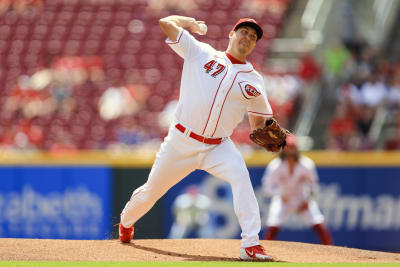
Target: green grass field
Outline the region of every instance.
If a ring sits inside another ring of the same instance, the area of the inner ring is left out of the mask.
[[[34,262],[8,261],[6,262],[0,262],[0,267],[10,266],[17,267],[89,267],[129,267],[133,266],[138,267],[254,267],[264,265],[262,266],[275,267],[316,267],[324,266],[333,267],[343,267],[347,266],[354,267],[375,267],[379,266],[384,267],[399,267],[400,264],[396,263],[279,263],[257,262],[181,262],[42,262],[40,261]]]

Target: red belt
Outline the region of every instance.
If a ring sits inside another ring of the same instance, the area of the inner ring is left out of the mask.
[[[195,132],[190,132],[189,137],[190,137],[200,142],[207,144],[219,144],[222,142],[222,138],[207,138],[194,133]],[[184,126],[178,123],[175,126],[180,132],[185,133],[186,129]]]

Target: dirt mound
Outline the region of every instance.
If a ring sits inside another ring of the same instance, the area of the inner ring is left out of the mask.
[[[130,244],[120,244],[118,240],[59,240],[37,239],[0,239],[0,261],[238,261],[240,240],[207,239],[155,240],[156,239],[135,240]],[[292,242],[268,241],[260,241],[266,250],[276,261],[287,262],[400,262],[400,254],[363,250],[333,246],[326,246]]]

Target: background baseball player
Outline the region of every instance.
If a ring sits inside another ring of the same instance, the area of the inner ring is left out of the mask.
[[[133,226],[154,204],[170,188],[196,169],[201,169],[229,183],[232,188],[234,208],[242,230],[240,255],[241,259],[271,260],[259,243],[260,220],[259,209],[244,160],[229,137],[236,126],[240,122],[247,110],[251,127],[254,131],[250,139],[272,151],[277,151],[284,145],[286,133],[272,118],[272,112],[265,93],[263,79],[245,59],[252,51],[264,32],[254,19],[240,19],[229,34],[229,44],[226,52],[217,51],[209,45],[198,41],[189,33],[205,34],[207,29],[205,23],[189,17],[170,16],[160,20],[161,29],[168,38],[166,42],[176,53],[184,59],[178,105],[175,114],[175,121],[171,124],[168,135],[165,139],[157,155],[146,183],[134,191],[130,200],[121,213],[120,238],[121,242],[130,242],[133,236]]]
[[[290,213],[297,213],[303,217],[306,222],[311,225],[313,230],[317,233],[321,243],[327,245],[332,243],[330,234],[324,224],[324,217],[321,213],[315,199],[315,195],[318,189],[318,177],[315,168],[314,162],[309,158],[300,154],[298,150],[296,137],[293,135],[288,135],[285,149],[280,153],[280,157],[273,159],[267,167],[262,179],[264,191],[268,197],[272,197],[267,222],[268,229],[264,239],[271,240],[275,240],[279,231],[281,226],[287,218]]]
[[[207,196],[201,193],[197,185],[191,185],[186,189],[184,193],[178,196],[175,200],[172,206],[174,218],[174,222],[169,233],[168,238],[180,239],[190,237],[194,234],[198,237],[211,238],[214,234],[214,226],[210,218],[209,209],[212,204],[211,199]]]

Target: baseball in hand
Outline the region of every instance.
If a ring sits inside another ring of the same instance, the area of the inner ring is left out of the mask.
[[[205,35],[207,32],[207,25],[205,24],[199,24],[200,31],[197,33],[200,35]]]

